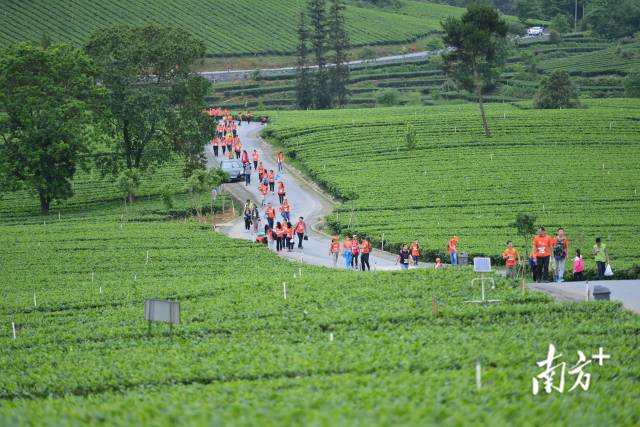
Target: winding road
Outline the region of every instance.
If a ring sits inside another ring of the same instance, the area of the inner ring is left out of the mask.
[[[309,233],[309,240],[305,241],[303,250],[295,248],[293,252],[281,252],[282,256],[294,260],[321,266],[333,267],[333,262],[329,255],[330,238],[316,227],[333,208],[333,201],[316,187],[304,179],[301,174],[287,165],[285,160],[285,171],[280,175],[284,182],[288,200],[292,207],[291,215],[292,223],[296,223],[298,216],[303,216]],[[276,170],[275,156],[271,147],[258,136],[264,125],[257,123],[243,124],[237,128],[244,149],[251,155],[252,151],[256,149],[265,168]],[[246,186],[244,182],[225,184],[225,190],[241,200],[252,199],[259,207],[261,198],[258,188],[257,171],[252,171],[252,178],[250,186]],[[253,233],[245,230],[243,218],[239,217],[228,223],[217,225],[218,230],[231,237],[252,240],[256,239]],[[395,256],[390,253],[374,250],[370,257],[371,270],[382,270],[399,269],[395,264]],[[206,148],[207,168],[218,167],[218,160],[222,160],[223,156],[216,158],[213,153],[213,147],[209,144]],[[272,203],[275,208],[279,207],[278,196],[269,194],[267,201]],[[344,257],[339,257],[338,268],[344,268]],[[260,209],[261,216],[264,217],[264,210]],[[261,227],[265,224],[264,218]]]

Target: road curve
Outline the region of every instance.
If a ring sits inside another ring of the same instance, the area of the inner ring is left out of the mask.
[[[281,255],[290,259],[320,266],[333,267],[333,263],[328,254],[330,243],[329,236],[312,229],[310,225],[320,223],[325,216],[331,212],[333,204],[329,197],[323,194],[311,184],[307,182],[298,173],[287,166],[285,161],[285,171],[279,176],[284,182],[288,200],[292,207],[291,218],[294,224],[299,216],[303,216],[310,232],[308,241],[304,241],[304,250],[296,249],[292,252],[281,252]],[[252,151],[256,149],[264,166],[268,169],[277,170],[273,149],[259,137],[259,133],[263,126],[259,123],[243,124],[237,129],[244,149],[251,155]],[[261,196],[258,189],[257,171],[252,171],[251,185],[246,186],[244,182],[225,184],[225,189],[241,200],[251,199],[260,206]],[[256,239],[254,235],[244,229],[243,218],[239,217],[229,223],[218,225],[218,230],[231,237],[252,240]],[[395,264],[395,257],[390,253],[374,250],[370,257],[371,270],[382,270],[399,269]],[[206,148],[207,168],[218,167],[218,160],[223,160],[222,156],[215,158],[212,147],[210,143]],[[277,195],[269,195],[267,201],[272,203],[276,210],[279,205]],[[344,258],[340,257],[338,263],[338,268],[344,268]],[[264,217],[264,210],[260,209],[261,216]],[[264,228],[264,218],[260,227]]]

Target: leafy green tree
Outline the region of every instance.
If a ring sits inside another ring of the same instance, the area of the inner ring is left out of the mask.
[[[556,70],[549,76],[542,79],[539,85],[538,92],[535,97],[534,102],[535,108],[544,109],[573,108],[578,107],[577,95],[576,91],[570,80],[568,73],[558,70]]]
[[[498,66],[502,63],[504,56],[505,38],[508,30],[508,26],[505,20],[501,18],[495,7],[487,5],[471,4],[460,18],[450,17],[443,21],[442,25],[444,30],[443,41],[445,45],[454,48],[443,55],[445,70],[450,75],[466,90],[476,95],[479,104],[482,120],[483,128],[487,137],[491,136],[490,130],[487,123],[484,107],[483,86],[490,84],[495,78]]]
[[[214,168],[215,169],[203,170],[196,170],[187,178],[186,189],[190,196],[192,207],[200,217],[202,213],[203,198],[209,196],[209,192],[223,183],[229,180],[228,174],[220,169]]]
[[[528,249],[530,246],[532,236],[536,233],[535,222],[537,218],[536,215],[524,213],[521,212],[517,214],[516,219],[514,223],[510,224],[510,226],[516,228],[518,234],[524,239],[525,254],[527,260],[529,256]]]
[[[116,186],[124,197],[125,202],[133,203],[135,195],[141,183],[141,179],[140,174],[138,170],[134,168],[124,170],[120,173],[116,179]]]
[[[0,134],[2,138],[0,145],[0,180],[7,189],[25,187],[35,191],[39,196],[41,214],[47,215],[52,201],[68,199],[73,193],[71,181],[83,155],[88,151],[88,143],[94,132],[95,113],[105,92],[96,86],[96,69],[91,59],[81,50],[65,45],[57,45],[46,48],[25,43],[0,50]]]
[[[328,108],[331,106],[332,95],[330,89],[329,75],[326,66],[326,57],[328,46],[326,8],[325,0],[309,0],[308,7],[309,15],[311,26],[311,43],[317,68],[314,78],[314,106],[319,109]]]
[[[554,16],[550,23],[550,27],[559,33],[563,34],[567,33],[572,30],[572,28],[567,15],[563,14],[558,14]]]
[[[588,4],[585,19],[595,32],[605,37],[613,39],[632,35],[636,32],[640,30],[640,3],[636,0],[591,0]]]
[[[166,162],[178,152],[186,157],[186,173],[203,166],[203,148],[211,136],[204,100],[210,84],[204,78],[191,71],[192,65],[204,57],[205,47],[203,42],[195,39],[188,33],[179,29],[152,26],[140,27],[117,26],[98,30],[91,36],[86,49],[97,64],[101,83],[110,90],[110,114],[105,117],[105,126],[113,136],[111,144],[116,157],[104,157],[102,168],[116,173],[123,168],[144,171],[152,165]]]
[[[640,72],[635,72],[629,74],[624,78],[623,83],[626,95],[629,97],[640,97]]]
[[[398,105],[400,101],[400,92],[395,89],[390,88],[378,92],[376,96],[376,102],[383,106],[391,106]]]
[[[405,129],[405,136],[404,134],[406,144],[408,150],[413,150],[416,148],[417,138],[415,127],[411,123],[407,123]]]
[[[300,14],[298,29],[297,65],[296,88],[296,101],[298,108],[307,109],[313,106],[313,90],[310,72],[308,68],[308,47],[307,45],[309,36],[305,21],[305,14],[303,10]]]
[[[332,0],[330,11],[330,35],[334,56],[334,67],[331,71],[331,81],[332,93],[336,107],[342,107],[346,104],[348,95],[347,85],[349,78],[349,66],[346,64],[348,61],[349,37],[346,31],[346,27],[344,14],[346,7],[343,0]]]

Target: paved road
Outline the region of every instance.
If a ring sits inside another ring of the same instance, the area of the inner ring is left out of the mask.
[[[284,182],[288,200],[292,207],[291,218],[294,224],[299,216],[303,216],[310,232],[309,240],[304,242],[304,249],[300,250],[296,248],[292,253],[282,252],[283,256],[294,260],[298,260],[316,265],[332,267],[333,263],[328,255],[330,243],[328,236],[312,229],[311,225],[319,223],[332,209],[332,203],[330,199],[314,188],[293,170],[287,166],[281,177]],[[254,148],[258,150],[261,159],[266,168],[276,170],[275,156],[270,146],[260,139],[258,135],[263,126],[257,123],[249,125],[245,123],[239,127],[239,135],[244,148],[251,155]],[[253,171],[251,184],[247,187],[244,183],[237,183],[225,184],[225,189],[241,200],[251,199],[259,205],[261,198],[257,185],[257,172]],[[220,230],[230,237],[254,240],[256,236],[244,229],[244,223],[242,218],[238,218],[230,223],[219,226]],[[396,269],[394,256],[386,252],[374,251],[370,257],[371,270],[383,270]],[[213,153],[212,145],[206,147],[207,167],[217,167],[218,163]],[[268,200],[276,209],[279,205],[277,195],[269,195]],[[344,268],[344,259],[340,256],[338,264],[339,268]],[[264,219],[260,227],[264,228]],[[261,215],[265,215],[262,208]]]
[[[640,313],[640,280],[607,280],[603,281],[588,281],[591,300],[594,286],[599,285],[607,287],[611,292],[610,299],[622,302],[624,307],[629,310]],[[586,299],[587,287],[587,282],[565,282],[561,284],[550,283],[544,284],[529,284],[528,287],[532,289],[546,292],[553,296],[560,301],[583,301]]]

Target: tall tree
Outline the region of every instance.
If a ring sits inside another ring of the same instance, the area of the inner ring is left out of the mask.
[[[325,0],[309,0],[308,8],[311,27],[311,43],[317,67],[314,77],[314,106],[317,108],[327,108],[331,106],[331,102],[332,96],[330,91],[329,76],[326,67],[326,56],[328,47],[327,32],[326,5]]]
[[[307,57],[308,55],[308,47],[307,45],[309,36],[305,21],[305,14],[303,10],[300,14],[298,29],[297,65],[296,90],[296,98],[297,106],[302,109],[307,109],[313,107],[313,91],[311,77],[308,67]]]
[[[192,65],[204,57],[205,49],[204,44],[183,30],[153,26],[141,27],[117,26],[96,31],[91,37],[86,48],[98,66],[100,82],[110,90],[110,114],[107,118],[107,126],[113,136],[113,146],[116,156],[103,164],[103,169],[116,173],[123,169],[137,169],[143,171],[152,165],[168,161],[174,153],[184,154],[186,161],[186,173],[203,166],[203,149],[209,138],[204,98],[210,84],[204,78],[191,71]]]
[[[483,128],[487,137],[492,136],[487,123],[484,107],[483,87],[488,85],[494,80],[497,73],[497,67],[504,58],[505,39],[508,29],[507,23],[502,19],[494,6],[479,4],[471,4],[460,18],[450,17],[442,22],[444,30],[443,41],[445,45],[454,49],[443,55],[445,70],[466,90],[475,94],[478,100],[482,119]]]
[[[342,107],[346,104],[348,95],[347,85],[349,77],[349,68],[347,64],[348,60],[349,39],[346,30],[345,18],[344,14],[346,7],[343,0],[332,0],[330,11],[330,33],[334,55],[334,67],[331,74],[331,84],[332,92],[336,106]]]
[[[99,105],[99,101],[104,92],[96,86],[96,69],[91,59],[81,50],[65,45],[45,47],[23,43],[0,51],[0,134],[2,138],[0,145],[0,180],[7,189],[28,187],[39,195],[41,213],[47,215],[52,201],[66,199],[73,194],[71,181],[80,162],[81,155],[88,150],[87,143],[93,133],[94,111]]]

